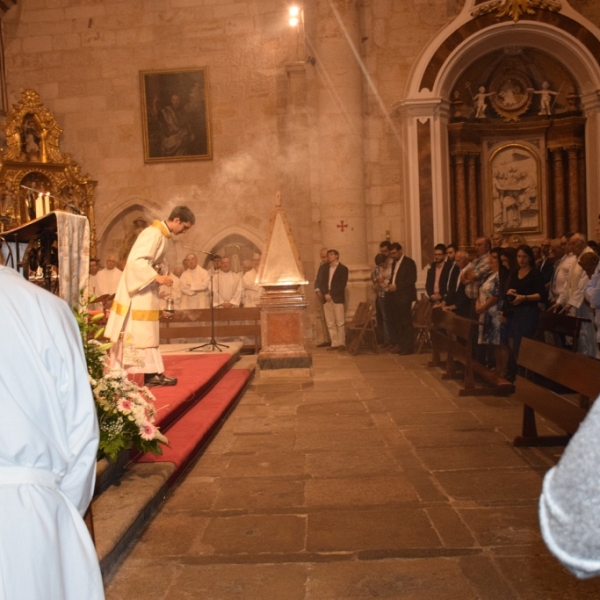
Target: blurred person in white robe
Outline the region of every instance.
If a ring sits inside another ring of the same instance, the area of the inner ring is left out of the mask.
[[[122,274],[122,271],[116,267],[117,261],[116,255],[112,254],[107,256],[106,261],[106,267],[98,272],[96,278],[98,291],[97,296],[107,295],[114,295],[116,292],[120,278]]]
[[[243,261],[242,267],[243,271],[242,281],[243,293],[242,291],[243,305],[245,307],[256,307],[260,299],[262,292],[262,287],[258,285],[257,281],[258,275],[258,269],[260,265],[261,255],[260,253],[254,253],[252,261]]]
[[[192,253],[187,255],[185,261],[188,268],[181,274],[180,284],[182,296],[181,309],[203,309],[209,307],[208,292],[210,279],[208,273],[205,269],[198,265],[197,256]]]
[[[83,518],[93,495],[99,434],[96,413],[79,331],[70,307],[63,300],[28,282],[13,269],[0,266],[0,312],[3,316],[2,332],[3,342],[0,346],[0,410],[1,418],[0,449],[0,599],[5,600],[100,600],[104,598],[103,585],[96,551]]]
[[[220,268],[216,275],[213,276],[214,296],[214,307],[223,308],[239,307],[241,298],[242,288],[242,283],[241,278],[238,274],[231,271],[231,265],[229,257],[224,257],[220,259]]]
[[[112,358],[114,366],[122,366],[132,373],[144,373],[144,384],[150,386],[175,386],[178,379],[166,377],[164,373],[164,364],[159,349],[159,320],[160,316],[159,297],[159,289],[161,285],[173,286],[173,279],[168,275],[159,273],[164,267],[163,263],[168,241],[172,236],[184,233],[195,223],[195,217],[191,210],[184,206],[176,206],[166,221],[156,221],[140,233],[131,250],[120,281],[105,330],[105,336],[116,343],[112,350]],[[129,358],[126,353],[130,347],[143,359],[138,364],[132,362],[125,364]],[[119,341],[122,332],[123,340]]]

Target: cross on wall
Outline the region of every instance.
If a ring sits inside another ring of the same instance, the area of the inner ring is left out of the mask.
[[[345,229],[349,227],[349,225],[343,222],[345,221],[343,220],[342,219],[340,223],[335,226],[340,229],[342,233],[346,230]]]

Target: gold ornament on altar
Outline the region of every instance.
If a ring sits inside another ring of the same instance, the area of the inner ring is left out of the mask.
[[[6,149],[0,152],[0,231],[8,231],[44,216],[50,212],[58,210],[84,214],[90,221],[90,249],[93,256],[95,252],[96,240],[94,206],[94,190],[96,183],[88,174],[82,174],[79,166],[68,153],[62,153],[58,143],[62,132],[53,115],[41,102],[39,94],[31,89],[23,91],[20,103],[14,104],[6,116],[3,126],[6,136]]]
[[[547,10],[557,12],[562,9],[562,3],[558,0],[493,0],[493,1],[478,7],[471,12],[472,17],[476,17],[495,12],[498,19],[505,17],[512,18],[515,23],[524,15],[534,15],[537,10]]]

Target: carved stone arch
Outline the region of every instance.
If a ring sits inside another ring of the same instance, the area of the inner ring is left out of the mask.
[[[579,155],[586,177],[587,204],[584,208],[590,233],[600,211],[600,171],[596,166],[600,159],[600,52],[600,30],[571,8],[567,2],[562,2],[561,9],[556,11],[540,10],[517,21],[509,20],[501,22],[492,14],[476,14],[476,0],[466,0],[461,14],[432,40],[415,63],[405,89],[405,98],[399,103],[404,145],[403,161],[405,197],[412,199],[407,211],[407,229],[413,232],[412,249],[413,257],[424,267],[429,260],[431,241],[450,241],[452,237],[451,199],[454,192],[451,184],[455,169],[459,168],[469,186],[469,170],[476,172],[480,158],[466,149],[460,162],[451,162],[448,129],[450,118],[450,93],[458,78],[474,61],[492,50],[512,46],[526,46],[541,50],[568,67],[577,83],[581,109],[585,122],[585,146]],[[481,185],[477,177],[471,177],[476,184]]]
[[[245,260],[250,260],[253,253],[258,252],[262,253],[264,241],[251,230],[238,226],[231,226],[213,235],[204,242],[201,247],[206,249],[212,253],[230,257],[232,260],[232,271],[241,272],[241,263]],[[206,257],[204,261],[200,260],[201,264],[203,262],[205,268],[209,266],[210,258]]]
[[[136,227],[135,221],[142,218],[148,225],[156,219],[166,218],[161,207],[139,196],[132,196],[124,204],[120,204],[105,216],[102,222],[98,224],[99,239],[97,255],[103,261],[108,254],[116,254],[122,260],[122,245],[129,236],[131,242],[132,233]]]

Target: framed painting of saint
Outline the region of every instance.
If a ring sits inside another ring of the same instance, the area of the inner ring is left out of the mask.
[[[210,128],[208,67],[194,69],[163,71],[144,71],[140,73],[145,163],[172,161],[208,160],[212,158],[211,135]]]
[[[502,146],[491,154],[489,165],[489,180],[491,184],[491,193],[493,208],[493,231],[505,233],[535,233],[541,231],[542,223],[540,164],[538,156],[528,146],[515,143],[511,143]]]

